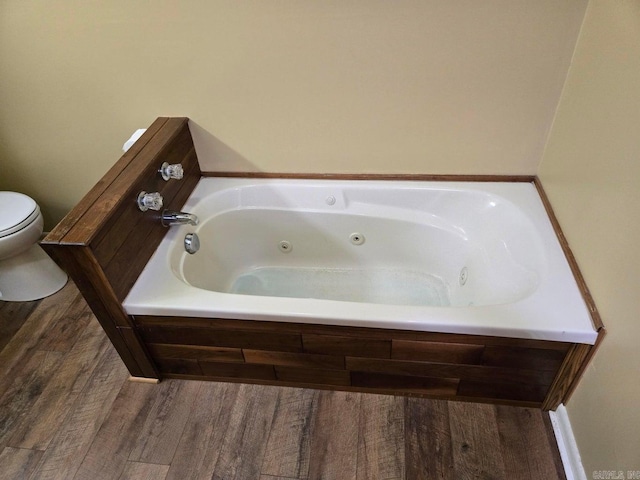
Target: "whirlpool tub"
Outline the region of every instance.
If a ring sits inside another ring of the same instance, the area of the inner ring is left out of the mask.
[[[539,182],[535,177],[443,177],[411,175],[318,175],[319,179],[279,178],[277,174],[202,171],[186,118],[158,118],[123,156],[42,242],[42,246],[69,273],[134,379],[156,380],[168,378],[239,382],[378,393],[509,404],[551,409],[568,400],[606,332]],[[167,209],[187,211],[200,217],[199,225],[162,227],[158,212],[138,209],[139,192],[159,192]],[[157,172],[163,163],[182,163],[184,178],[167,180]],[[195,254],[185,252],[185,236],[195,233],[202,244]]]
[[[201,178],[183,209],[198,216],[199,225],[171,228],[123,303],[128,314],[289,322],[491,336],[594,344],[597,332],[534,183],[520,182],[414,182],[216,178]],[[196,254],[185,252],[184,237],[195,232],[201,245]]]

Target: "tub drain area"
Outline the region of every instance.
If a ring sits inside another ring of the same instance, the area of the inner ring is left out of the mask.
[[[229,293],[266,296],[321,299],[381,304],[425,306],[449,306],[450,302],[448,285],[442,278],[424,272],[401,269],[379,268],[363,269],[282,267],[263,267],[239,275],[232,284]]]

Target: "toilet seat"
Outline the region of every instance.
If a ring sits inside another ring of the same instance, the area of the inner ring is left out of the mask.
[[[0,191],[0,238],[10,235],[23,229],[28,226],[36,220],[40,214],[39,208],[36,202],[26,195],[15,192]]]

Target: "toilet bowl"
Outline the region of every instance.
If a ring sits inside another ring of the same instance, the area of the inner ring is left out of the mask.
[[[39,208],[35,201],[29,197],[20,193],[0,191],[0,301],[28,301],[43,298],[57,292],[66,284],[67,276],[40,247],[37,242],[43,230],[43,218]]]

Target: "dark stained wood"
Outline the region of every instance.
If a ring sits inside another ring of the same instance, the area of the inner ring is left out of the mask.
[[[42,242],[43,247],[73,278],[125,363],[133,377],[159,378],[159,374],[146,348],[132,327],[132,321],[123,309],[121,303],[167,231],[160,223],[158,211],[140,212],[135,201],[140,191],[158,191],[164,196],[164,208],[180,210],[200,178],[199,166],[186,118],[162,118],[157,120],[135,144]],[[163,161],[183,164],[185,175],[181,181],[172,180],[167,182],[161,179],[158,170]]]
[[[568,343],[495,337],[374,329],[278,322],[149,316],[136,316],[134,320],[142,338],[150,347],[154,360],[163,374],[173,378],[183,378],[253,382],[261,379],[267,384],[323,388],[329,385],[341,390],[429,396],[498,403],[510,402],[522,406],[542,405],[570,349],[575,347]],[[267,366],[263,369],[224,365],[216,366],[214,362]],[[545,402],[546,408],[555,408],[555,403]],[[220,357],[206,359],[207,354],[217,356],[220,348]],[[388,358],[394,355],[412,360]],[[454,363],[434,362],[434,358]],[[562,397],[555,395],[552,402],[559,401]],[[242,377],[245,370],[252,376]]]
[[[498,382],[529,385],[530,384],[550,385],[554,379],[555,372],[528,370],[514,368],[492,367],[473,365],[442,364],[438,363],[388,360],[366,358],[346,357],[346,368],[351,371],[371,372],[439,378],[455,378],[467,380],[475,380],[489,382]]]
[[[527,369],[555,372],[560,366],[569,350],[567,347],[565,351],[536,348],[529,348],[502,346],[487,346],[484,350],[481,361],[482,365],[488,366]]]
[[[345,365],[345,359],[341,356],[336,356],[300,353],[268,352],[269,351],[242,349],[246,363],[251,363],[301,367],[339,369],[344,369]]]
[[[356,342],[353,337],[330,335],[302,334],[303,347],[305,352],[329,355],[338,355],[363,356],[376,358],[390,358],[391,344],[391,340],[378,340],[360,339]]]
[[[393,340],[391,358],[398,360],[412,360],[416,361],[475,365],[480,363],[484,349],[484,345],[463,344],[449,343],[425,342],[405,340]]]
[[[148,127],[146,131],[124,155],[109,170],[83,198],[46,237],[48,242],[56,243],[60,242],[85,214],[88,210],[112,184],[115,180],[140,153],[149,143],[164,126],[167,122],[169,118],[158,118]]]
[[[172,326],[163,328],[147,327],[142,327],[138,329],[145,342],[159,344],[172,344],[237,348],[260,349],[287,352],[299,352],[302,348],[300,336],[292,334],[266,333],[260,334],[249,331],[238,331],[218,329],[181,328]]]
[[[454,378],[439,378],[421,377],[363,372],[351,372],[352,385],[360,387],[371,388],[378,388],[390,390],[398,390],[407,392],[427,394],[437,396],[448,396],[452,398],[456,395],[459,380]]]
[[[0,425],[5,433],[0,442],[0,478],[50,478],[106,480],[123,478],[220,479],[237,478],[286,479],[337,478],[376,479],[467,478],[459,472],[477,472],[479,478],[564,478],[561,464],[548,414],[538,409],[487,406],[439,400],[230,383],[167,381],[157,385],[128,382],[128,373],[94,318],[80,328],[74,344],[68,333],[84,309],[72,301],[79,294],[72,283],[36,307],[3,350],[0,366],[9,385],[0,396]],[[39,450],[17,447],[21,439],[34,438],[17,432],[40,432]],[[51,417],[55,404],[65,403],[58,419]],[[52,337],[54,330],[62,337],[59,343]],[[46,436],[41,421],[51,428]],[[58,351],[42,350],[56,344]],[[288,369],[305,367],[275,366]]]
[[[153,357],[157,359],[190,359],[228,362],[235,362],[244,363],[244,358],[242,350],[238,348],[212,347],[208,346],[179,345],[163,344],[157,344],[151,343],[147,345]]]
[[[199,363],[202,369],[204,375],[220,377],[229,377],[241,379],[252,379],[275,380],[276,378],[273,365],[258,365],[246,364],[200,361]]]
[[[343,370],[336,370],[313,368],[304,368],[284,366],[275,366],[276,379],[286,382],[302,383],[312,385],[317,385],[322,384],[336,386],[347,386],[351,384],[350,372]]]
[[[509,400],[515,402],[521,401],[526,402],[533,402],[541,405],[549,388],[548,386],[539,384],[532,384],[528,385],[524,384],[504,383],[467,380],[461,380],[458,389],[458,394],[467,397],[474,397],[479,399],[486,399],[490,398],[495,399]]]
[[[204,376],[203,372],[199,362],[194,359],[170,358],[156,358],[155,360],[156,364],[160,370],[166,373],[191,375],[198,376]]]
[[[127,342],[137,337],[132,331],[127,340],[120,328],[129,326],[129,319],[104,276],[103,272],[92,253],[88,247],[67,247],[57,249],[55,248],[49,252],[63,264],[67,272],[77,285],[107,335],[119,354],[132,376],[158,378],[158,372],[145,353],[145,347],[140,343],[131,345]],[[49,245],[44,245],[45,249],[53,248]]]
[[[117,252],[107,263],[102,263],[106,276],[114,287],[117,296],[122,302],[128,293],[166,233],[168,229],[161,225],[159,212],[143,212],[147,214],[144,219],[138,218],[143,215],[133,203],[126,205],[128,211],[133,212],[131,220],[128,225],[129,231]],[[181,181],[174,180],[166,183],[161,180],[165,185],[157,187],[164,197],[166,208],[172,210],[180,210],[195,187],[200,178],[195,150],[191,149],[188,155],[182,162],[185,166],[185,176]],[[114,225],[127,220],[123,215],[119,217],[114,213],[115,220]],[[112,245],[113,238],[108,236],[102,244]],[[133,199],[137,198],[136,191],[143,187],[134,188]],[[150,190],[156,187],[152,186]]]
[[[123,204],[131,204],[132,208],[137,208],[135,186],[141,186],[144,181],[152,182],[155,176],[147,179],[144,175],[149,175],[151,166],[159,169],[165,155],[174,152],[173,148],[176,142],[187,142],[181,135],[188,127],[186,118],[168,118],[158,131],[118,174],[108,186],[93,203],[83,201],[79,202],[86,207],[81,217],[69,230],[63,238],[55,243],[83,245],[88,245],[103,232],[103,227],[113,220],[113,214],[120,211],[119,207]],[[51,240],[47,235],[43,242],[51,244]],[[193,144],[183,143],[184,147],[191,149]]]
[[[460,334],[441,333],[410,330],[388,329],[300,323],[281,321],[265,321],[192,317],[172,317],[149,315],[135,315],[134,320],[136,325],[140,327],[181,327],[214,328],[260,332],[269,332],[288,333],[301,335],[306,334],[336,336],[349,336],[361,339],[383,340],[388,341],[391,335],[394,340],[399,340],[454,344],[488,345],[556,350],[566,352],[572,344],[567,342],[562,342],[528,339]]]
[[[203,171],[201,176],[206,177],[237,178],[261,178],[294,179],[337,180],[352,180],[356,181],[369,180],[400,181],[445,181],[468,182],[515,182],[530,183],[534,182],[535,177],[530,175],[475,175],[453,174],[377,174],[371,173],[367,174],[339,173],[298,173],[276,172],[259,172],[253,171],[249,172],[221,171]]]

